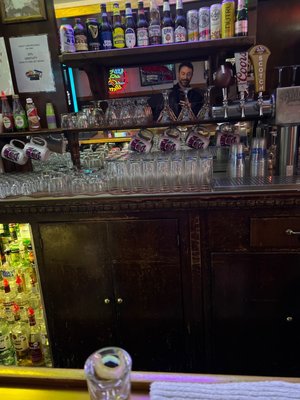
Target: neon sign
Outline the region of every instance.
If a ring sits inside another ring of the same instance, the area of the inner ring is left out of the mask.
[[[120,68],[109,69],[109,76],[108,83],[109,93],[112,94],[123,92],[127,84],[127,74],[125,70],[126,69]]]

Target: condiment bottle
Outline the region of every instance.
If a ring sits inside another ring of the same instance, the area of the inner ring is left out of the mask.
[[[41,130],[40,119],[38,115],[37,109],[32,99],[33,98],[27,98],[26,101],[26,112],[28,120],[29,128],[30,131]]]
[[[14,129],[13,114],[10,106],[6,96],[4,92],[2,90],[1,96],[2,110],[3,132],[12,132]]]

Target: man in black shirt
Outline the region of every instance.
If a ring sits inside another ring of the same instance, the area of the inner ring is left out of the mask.
[[[188,90],[187,98],[196,117],[203,104],[204,100],[203,92],[199,89],[189,87],[193,74],[193,67],[192,63],[188,62],[184,62],[179,65],[178,74],[178,83],[173,86],[169,93],[169,104],[171,108],[177,117],[179,116],[182,106],[185,101],[184,89]],[[162,94],[155,94],[148,100],[148,104],[149,104],[152,110],[154,120],[157,120],[163,107],[163,98]]]

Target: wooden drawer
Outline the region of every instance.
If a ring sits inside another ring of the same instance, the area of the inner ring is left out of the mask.
[[[286,233],[287,230],[291,230],[295,232],[300,232],[300,217],[277,217],[275,218],[251,218],[250,225],[250,246],[258,248],[293,249],[300,249],[300,235],[290,235]]]

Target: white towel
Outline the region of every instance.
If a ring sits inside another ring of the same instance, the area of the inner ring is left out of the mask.
[[[169,382],[153,382],[150,387],[150,400],[186,400],[190,399],[205,400],[291,400],[289,399],[300,400],[300,384],[280,381],[261,381],[257,382],[243,382],[221,383],[212,384]]]

